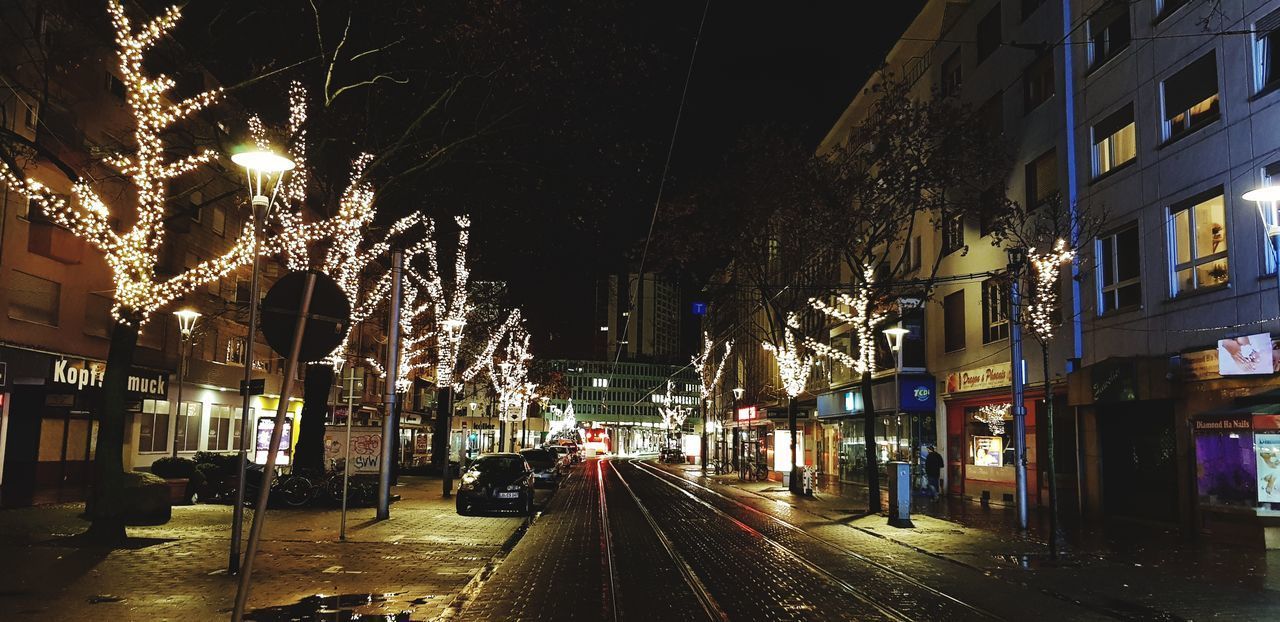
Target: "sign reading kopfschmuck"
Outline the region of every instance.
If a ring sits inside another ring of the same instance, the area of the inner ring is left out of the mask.
[[[62,358],[53,361],[49,381],[55,386],[69,389],[78,392],[88,388],[102,388],[107,364],[101,362]],[[162,399],[167,399],[168,381],[167,372],[131,368],[127,380],[127,391],[138,396]]]

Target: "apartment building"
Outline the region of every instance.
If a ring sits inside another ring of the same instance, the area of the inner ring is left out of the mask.
[[[1242,193],[1280,180],[1276,55],[1280,38],[1280,2],[1273,0],[1230,3],[1151,1],[974,0],[929,2],[885,59],[890,71],[911,81],[915,96],[959,97],[1012,143],[1017,163],[1007,182],[1008,198],[1034,206],[1056,193],[1107,224],[1098,239],[1082,240],[1078,266],[1061,280],[1062,321],[1048,355],[1058,481],[1047,482],[1042,352],[1032,339],[1025,346],[1029,499],[1045,504],[1049,485],[1057,485],[1064,507],[1091,516],[1171,523],[1221,537],[1272,542],[1279,509],[1271,463],[1277,441],[1271,332],[1280,329],[1275,255],[1268,246],[1266,230],[1277,222],[1273,206],[1245,202]],[[943,222],[910,246],[929,257],[941,252],[944,283],[922,315],[923,369],[879,372],[878,383],[910,377],[932,382],[937,404],[913,423],[900,396],[877,427],[877,441],[887,447],[909,447],[908,457],[934,441],[947,458],[946,483],[949,493],[1007,503],[1013,500],[1008,293],[996,280],[1008,264],[1004,250],[991,245],[984,223],[972,218]],[[845,444],[847,423],[860,433],[858,391],[836,372],[818,407],[828,445]],[[866,94],[857,97],[818,149],[831,149],[867,111]],[[856,459],[855,437],[849,452],[824,465],[844,478],[844,465]],[[832,327],[832,343],[839,344],[844,327]]]
[[[18,194],[0,188],[0,408],[0,503],[11,505],[81,497],[88,480],[100,408],[101,382],[113,323],[111,315],[112,276],[100,252],[51,221]],[[145,470],[156,458],[206,451],[234,451],[241,446],[242,399],[239,390],[249,347],[253,347],[255,376],[265,379],[265,393],[251,400],[249,430],[257,434],[278,406],[283,362],[259,338],[250,346],[247,328],[250,271],[247,267],[192,292],[155,315],[142,329],[130,376],[124,467]],[[100,194],[127,207],[132,200],[118,173],[101,163],[103,153],[128,141],[134,129],[115,61],[113,42],[101,19],[61,13],[38,2],[18,2],[0,8],[0,18],[28,35],[0,41],[0,58],[7,59],[0,104],[0,147],[32,177],[58,192],[70,193],[68,172],[100,181]],[[250,216],[241,174],[225,159],[173,180],[168,188],[171,206],[158,270],[169,275],[228,251]],[[189,95],[216,85],[212,75],[191,68],[175,74],[179,94]],[[201,314],[189,339],[183,339],[171,310],[190,307]],[[266,258],[262,260],[263,292],[285,269]],[[237,123],[193,127],[192,135],[223,135]],[[224,118],[243,119],[232,101],[213,109]],[[373,336],[361,331],[361,355],[379,351]],[[290,439],[296,438],[300,399],[290,404]],[[73,49],[81,62],[66,62],[66,50]],[[132,211],[122,207],[112,213],[129,218]]]

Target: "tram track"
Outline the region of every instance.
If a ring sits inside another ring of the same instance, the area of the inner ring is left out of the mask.
[[[608,464],[635,504],[668,555],[676,566],[685,582],[696,597],[708,619],[726,622],[730,619],[728,615],[711,594],[709,590],[683,556],[678,552],[668,536],[663,531],[656,520],[612,460],[603,460],[603,464]]]
[[[985,609],[942,591],[892,567],[854,551],[819,538],[780,518],[731,498],[696,482],[676,476],[651,465],[638,461],[632,463],[639,469],[677,490],[696,502],[715,511],[720,515],[759,534],[763,538],[826,575],[838,581],[843,581],[821,566],[805,558],[791,548],[753,528],[719,508],[685,489],[682,484],[696,488],[763,518],[792,533],[816,544],[821,547],[851,558],[892,576],[896,580],[912,586],[970,614],[985,619],[1002,619],[1001,617]]]

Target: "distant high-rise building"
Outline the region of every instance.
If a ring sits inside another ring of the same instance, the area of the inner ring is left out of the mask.
[[[680,358],[680,318],[681,298],[678,283],[654,273],[618,273],[602,278],[598,284],[597,301],[598,337],[596,341],[598,357],[608,360],[614,359],[670,362]]]

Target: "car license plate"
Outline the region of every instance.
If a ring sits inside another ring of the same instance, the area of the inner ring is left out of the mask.
[[[497,495],[498,498],[518,498],[519,492],[498,492]]]

